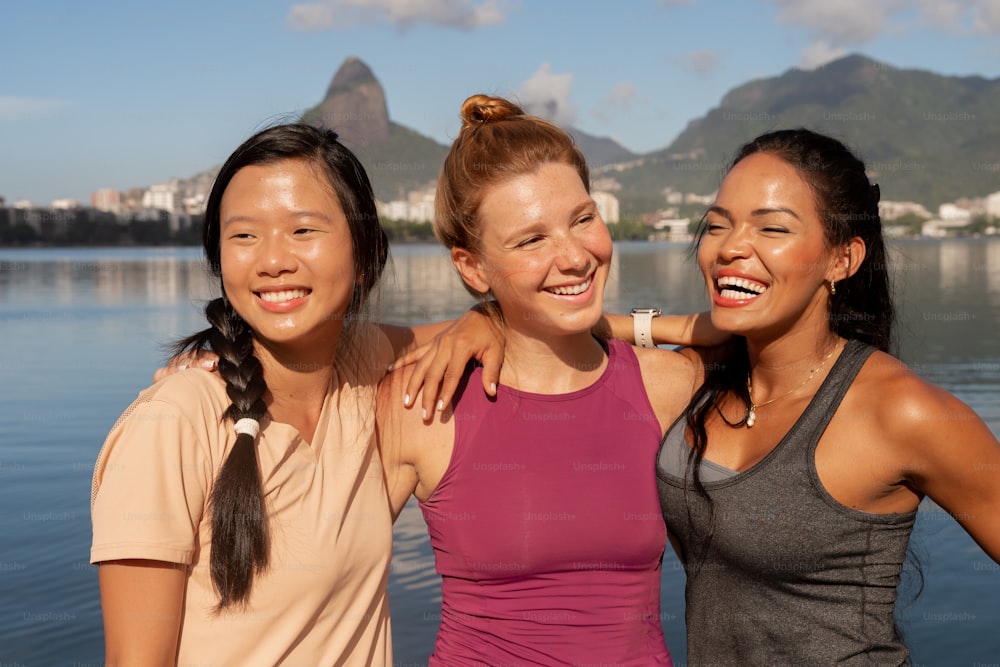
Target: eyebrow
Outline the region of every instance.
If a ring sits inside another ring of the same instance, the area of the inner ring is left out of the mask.
[[[328,222],[334,219],[325,213],[318,211],[312,211],[306,210],[292,213],[291,217],[298,219],[305,218],[317,218]],[[220,224],[230,224],[236,222],[247,222],[254,223],[261,219],[254,216],[241,215],[239,216],[233,216],[220,221]]]
[[[777,213],[782,213],[787,214],[799,220],[802,220],[795,211],[784,207],[779,207],[775,208],[762,208],[751,210],[751,217],[757,217]],[[715,205],[708,209],[708,213],[715,213],[731,221],[735,220],[733,214],[725,208]]]

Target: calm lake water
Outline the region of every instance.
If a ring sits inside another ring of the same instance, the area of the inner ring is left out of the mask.
[[[211,294],[197,248],[174,249],[0,250],[0,536],[0,667],[67,665],[77,667],[102,664],[103,650],[96,570],[89,563],[89,496],[94,460],[107,431],[164,359],[162,343],[204,326],[199,306]],[[1000,428],[1000,240],[900,241],[892,245],[902,319],[901,357],[922,375],[958,395],[981,415],[996,434]],[[914,539],[925,581],[923,592],[901,611],[916,665],[1000,666],[1000,570],[943,511],[928,503],[922,509]],[[412,503],[398,521],[390,587],[397,665],[424,665],[438,625],[439,588],[422,518]],[[660,305],[673,313],[704,309],[703,289],[682,245],[619,244],[607,294],[607,310],[623,313],[633,306]],[[455,317],[472,303],[437,246],[394,246],[392,274],[380,302],[384,320],[401,324]],[[677,665],[684,665],[683,572],[668,548],[664,563],[662,623]]]

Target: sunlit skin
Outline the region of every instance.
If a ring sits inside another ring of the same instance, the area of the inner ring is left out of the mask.
[[[612,251],[612,243],[607,229],[574,167],[565,164],[549,163],[495,185],[485,192],[479,210],[481,241],[475,252],[457,248],[452,252],[453,260],[467,282],[481,292],[491,292],[503,308],[509,353],[531,354],[533,350],[550,357],[552,348],[570,345],[590,349],[589,356],[596,360],[604,355],[588,333],[600,318]],[[562,391],[550,384],[547,391]],[[507,367],[500,370],[502,380]]]
[[[854,274],[865,260],[865,244],[857,237],[838,247],[826,243],[814,195],[795,167],[772,155],[757,153],[741,160],[727,175],[706,218],[708,230],[699,247],[698,258],[712,304],[712,321],[717,328],[745,337],[750,360],[754,402],[760,404],[775,397],[779,400],[759,409],[754,428],[728,426],[717,414],[708,419],[706,459],[737,471],[746,471],[761,462],[793,426],[820,386],[845,342],[829,328],[830,281],[839,282]],[[1000,469],[1000,446],[982,421],[961,400],[926,382],[890,355],[876,351],[865,363],[816,446],[816,467],[820,482],[833,499],[847,507],[875,514],[912,512],[926,495],[950,512],[993,559],[1000,559],[1000,491],[995,471]],[[734,424],[746,414],[743,400],[728,395],[719,406],[722,414]],[[803,382],[818,365],[822,369],[809,381]]]
[[[841,254],[828,246],[812,192],[795,168],[778,158],[767,154],[755,154],[740,161],[726,177],[705,219],[707,230],[699,245],[698,262],[705,279],[712,306],[712,323],[722,331],[747,333],[752,331],[764,337],[779,337],[793,331],[808,330],[810,337],[827,329],[827,306],[830,280],[841,280],[846,274],[836,266]]]
[[[266,165],[244,167],[233,177],[221,201],[221,261],[223,285],[230,303],[255,332],[257,344],[290,361],[322,362],[323,358],[305,359],[319,351],[321,357],[330,357],[330,341],[338,338],[355,283],[353,247],[346,217],[335,193],[313,166],[303,161],[291,160]]]
[[[494,185],[484,191],[476,223],[480,241],[475,250],[457,248],[452,251],[452,260],[465,281],[477,291],[491,293],[502,307],[506,342],[500,382],[523,391],[545,394],[564,394],[591,386],[607,368],[607,355],[590,330],[601,317],[612,247],[608,231],[575,168],[561,163],[547,163]],[[380,387],[378,411],[380,445],[389,480],[389,492],[394,513],[398,513],[412,493],[422,501],[431,495],[449,466],[455,437],[454,422],[446,417],[425,426],[415,412],[400,409],[399,398],[407,377],[392,375]],[[664,431],[685,406],[696,379],[692,361],[673,351],[654,349],[636,349],[647,394]]]

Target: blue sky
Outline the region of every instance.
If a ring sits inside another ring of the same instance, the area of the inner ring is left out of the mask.
[[[222,162],[231,150],[261,125],[291,117],[318,102],[339,65],[351,54],[366,62],[385,88],[391,119],[446,144],[455,136],[461,100],[475,92],[513,95],[527,105],[545,102],[558,120],[598,136],[611,136],[636,153],[666,147],[690,121],[716,106],[728,89],[754,78],[776,76],[793,67],[812,68],[845,53],[862,53],[895,67],[923,69],[946,74],[1000,77],[1000,0],[631,0],[611,1],[527,0],[175,0],[171,2],[110,0],[4,0],[0,16],[0,196],[47,205],[55,198],[88,199],[95,189],[143,187],[175,177],[187,177]]]

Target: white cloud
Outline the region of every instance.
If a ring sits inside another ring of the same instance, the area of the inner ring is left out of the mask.
[[[42,98],[32,98],[8,96],[0,96],[0,121],[15,121],[32,120],[52,118],[64,109],[70,106],[70,102],[66,100]]]
[[[910,30],[920,26],[934,30],[963,34],[1000,34],[1000,0],[836,0],[770,0],[777,8],[776,20],[780,23],[805,29],[813,36],[815,43],[806,50],[819,54],[824,50],[832,51],[865,44],[872,41],[885,32]],[[804,60],[809,60],[809,54],[803,53]]]
[[[718,54],[710,50],[701,50],[685,54],[680,57],[680,62],[688,69],[698,74],[704,74],[718,69],[720,63]]]
[[[629,111],[638,101],[637,91],[631,83],[621,82],[614,86],[607,96],[594,109],[589,112],[590,115],[603,123],[609,123],[615,114]]]
[[[402,2],[395,0],[318,0],[314,2],[296,4],[290,10],[287,20],[292,29],[304,31],[348,28],[353,26],[384,23],[406,28],[421,23],[461,29],[470,29],[502,23],[509,8],[508,0],[409,0]]]
[[[625,111],[629,110],[635,101],[636,97],[636,88],[630,83],[626,82],[622,82],[615,85],[612,90],[603,102],[603,106],[611,108]]]
[[[518,98],[524,109],[530,113],[546,118],[564,127],[570,127],[575,120],[575,107],[571,100],[573,74],[553,74],[550,65],[545,63],[529,79],[522,83],[518,93]]]
[[[810,70],[817,68],[843,56],[846,55],[845,49],[833,46],[822,40],[812,43],[802,51],[799,67],[803,69]]]
[[[1000,0],[917,0],[923,22],[930,26],[951,32],[966,33],[995,34],[1000,33]]]
[[[906,9],[905,0],[838,0],[834,2],[827,0],[771,0],[778,8],[777,19],[779,23],[804,27],[812,32],[820,39],[836,45],[862,44],[872,40],[884,31],[892,16]]]

